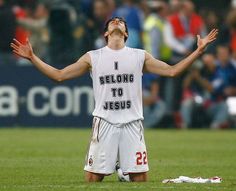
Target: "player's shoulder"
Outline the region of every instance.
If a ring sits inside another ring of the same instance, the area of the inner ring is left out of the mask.
[[[136,58],[142,63],[146,62],[145,61],[146,55],[146,51],[142,49],[136,48],[127,47],[127,49],[128,55]]]
[[[99,58],[105,50],[105,47],[104,47],[102,48],[101,48],[93,50],[87,52],[89,55],[91,59],[95,61],[99,59]]]
[[[93,50],[88,51],[89,54],[97,55],[101,53],[104,49],[104,48],[105,47]]]
[[[145,50],[137,48],[126,47],[127,51],[132,52],[139,54],[144,54],[145,52]]]

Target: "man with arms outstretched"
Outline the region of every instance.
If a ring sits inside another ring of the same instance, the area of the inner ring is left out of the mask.
[[[148,162],[142,122],[143,118],[142,103],[142,73],[145,71],[164,76],[175,77],[186,69],[194,61],[199,57],[209,43],[215,40],[217,35],[218,31],[214,29],[204,38],[197,37],[198,48],[186,58],[175,65],[171,66],[161,61],[154,58],[150,54],[143,50],[130,48],[125,46],[125,42],[128,37],[128,29],[125,21],[122,18],[116,17],[109,20],[106,25],[104,36],[107,42],[107,46],[98,50],[90,51],[83,55],[77,62],[59,70],[45,63],[34,54],[30,43],[23,45],[15,39],[11,45],[13,52],[20,56],[30,60],[37,69],[50,78],[58,82],[60,82],[78,77],[89,71],[91,72],[95,101],[95,108],[93,114],[93,133],[86,159],[85,170],[86,172],[85,177],[87,181],[92,182],[102,181],[105,176],[111,174],[115,171],[115,166],[118,159],[120,167],[124,173],[129,174],[131,181],[147,181]]]

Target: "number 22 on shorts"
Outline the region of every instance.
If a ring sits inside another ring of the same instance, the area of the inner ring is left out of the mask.
[[[147,155],[145,150],[142,154],[142,152],[136,152],[136,158],[137,156],[136,161],[136,165],[146,165],[147,163]]]

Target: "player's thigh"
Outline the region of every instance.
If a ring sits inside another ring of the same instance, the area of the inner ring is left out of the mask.
[[[130,123],[125,126],[122,131],[119,146],[119,154],[120,166],[124,173],[143,173],[148,171],[149,170],[148,163],[147,152],[144,137],[144,132],[143,128],[142,123],[141,121],[137,121]]]
[[[105,174],[103,175],[112,174],[115,170],[115,166],[117,159],[118,151],[118,147],[119,129],[118,129],[112,125],[100,118],[95,118],[93,122],[93,132],[86,158],[86,163],[84,169],[86,171],[97,174]]]

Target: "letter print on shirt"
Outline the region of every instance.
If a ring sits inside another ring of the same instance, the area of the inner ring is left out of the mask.
[[[118,61],[115,61],[114,64],[114,69],[117,70],[118,70]]]

